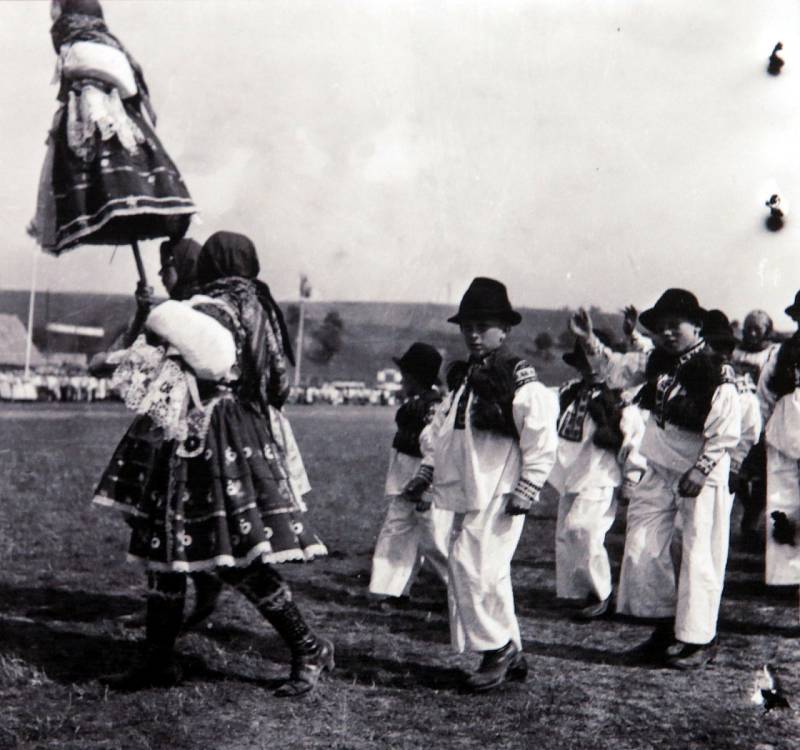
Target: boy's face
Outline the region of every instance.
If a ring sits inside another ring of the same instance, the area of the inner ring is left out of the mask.
[[[425,390],[421,384],[414,375],[404,370],[401,370],[402,379],[401,384],[401,393],[404,398],[409,398],[420,394]]]
[[[471,321],[465,321],[460,324],[460,329],[467,348],[472,356],[482,358],[500,347],[507,336],[509,328],[507,324],[497,319],[482,319]]]
[[[668,315],[659,319],[655,326],[656,345],[663,350],[671,354],[682,354],[700,342],[700,326],[679,316]]]
[[[746,343],[752,345],[756,345],[762,342],[766,337],[768,333],[768,323],[762,316],[756,315],[748,315],[745,320],[743,328],[743,337]]]

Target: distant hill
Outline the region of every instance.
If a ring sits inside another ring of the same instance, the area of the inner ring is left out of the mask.
[[[357,379],[373,384],[377,370],[393,366],[392,357],[400,355],[414,340],[424,340],[443,350],[447,361],[465,356],[458,329],[445,321],[456,311],[454,306],[427,303],[311,301],[306,303],[306,334],[302,368],[303,380]],[[43,351],[72,351],[90,354],[106,346],[127,323],[135,309],[131,296],[53,292],[37,294],[34,321],[34,342]],[[511,341],[515,350],[533,361],[545,382],[554,385],[574,373],[561,360],[561,353],[567,342],[565,334],[569,308],[558,310],[522,308],[523,322],[513,332]],[[328,362],[314,361],[315,337],[327,315],[336,312],[342,323],[339,349]],[[48,335],[44,332],[46,321],[105,328],[104,340]],[[0,290],[0,313],[15,315],[27,323],[28,291]],[[622,317],[593,310],[596,323],[620,335]],[[548,332],[556,344],[549,358],[537,353],[533,340],[541,332]],[[293,301],[281,304],[291,321]],[[290,329],[295,336],[296,324],[290,323]]]

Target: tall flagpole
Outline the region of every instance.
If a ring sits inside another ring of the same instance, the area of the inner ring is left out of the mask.
[[[32,346],[35,294],[37,279],[37,274],[38,260],[40,253],[38,247],[34,253],[32,272],[31,289],[30,291],[28,317],[24,375],[26,379],[29,375],[30,369],[30,362]]]

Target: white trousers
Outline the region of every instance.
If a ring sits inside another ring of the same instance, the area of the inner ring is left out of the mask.
[[[766,583],[770,585],[792,585],[800,583],[800,531],[797,533],[796,546],[776,543],[772,535],[774,524],[771,514],[776,511],[782,512],[800,528],[800,472],[798,462],[768,445],[767,449],[766,552]]]
[[[511,562],[524,526],[524,516],[505,514],[506,496],[498,494],[484,510],[455,514],[450,544],[448,597],[452,646],[459,653],[467,649],[478,652],[500,649],[511,640],[521,649],[521,637],[515,612],[511,576]]]
[[[614,486],[587,489],[579,493],[566,493],[560,497],[557,518],[555,548],[556,574],[556,591],[559,598],[576,599],[593,595],[603,601],[610,596],[612,588],[610,560],[605,546],[605,537],[614,522],[617,506]]]
[[[686,643],[703,644],[710,642],[715,636],[728,552],[732,499],[726,484],[709,480],[696,498],[681,497],[676,489],[682,474],[650,465],[629,504],[625,545],[619,588],[617,609],[619,613],[646,618],[675,617],[675,638]],[[673,535],[678,525],[681,529],[681,559],[676,592],[675,567],[671,552]]]
[[[423,561],[427,561],[443,582],[447,584],[447,553],[453,516],[452,512],[433,507],[427,512],[417,512],[414,503],[395,495],[390,500],[385,519],[379,534],[372,561],[372,571],[369,590],[373,594],[396,597],[408,594],[417,570]]]

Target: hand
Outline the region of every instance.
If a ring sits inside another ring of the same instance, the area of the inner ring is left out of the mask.
[[[693,467],[682,476],[678,485],[678,489],[681,495],[685,497],[697,497],[701,491],[706,481],[706,476],[696,468]]]
[[[577,312],[570,316],[569,323],[569,327],[573,334],[580,339],[587,340],[592,336],[593,328],[591,318],[588,311],[584,308],[580,308]]]
[[[628,338],[632,335],[636,328],[638,321],[638,310],[632,305],[627,305],[623,310],[623,332]]]
[[[432,506],[432,501],[430,497],[423,497],[417,502],[415,510],[418,512],[422,513],[426,512],[430,510]]]
[[[619,491],[619,499],[629,502],[633,496],[638,483],[625,479],[622,484]]]
[[[424,493],[429,487],[429,484],[423,477],[416,476],[409,480],[403,489],[401,495],[410,502],[420,502]]]
[[[145,314],[149,312],[153,306],[153,301],[154,291],[152,287],[146,285],[141,281],[139,281],[136,288],[135,297],[138,311]]]
[[[506,496],[507,500],[505,510],[506,513],[510,515],[525,515],[529,512],[533,502],[529,500],[513,493],[510,493]]]

